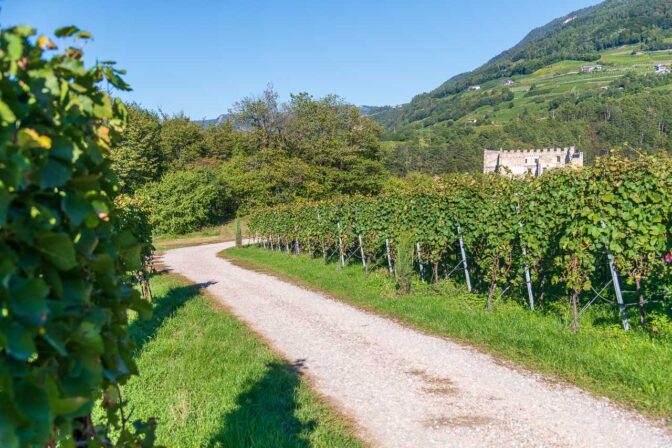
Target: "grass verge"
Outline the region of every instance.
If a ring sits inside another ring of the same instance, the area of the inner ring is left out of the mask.
[[[322,261],[305,256],[291,256],[254,247],[224,250],[222,256],[247,267],[267,272],[325,292],[360,307],[385,315],[429,333],[445,336],[477,347],[487,352],[539,372],[546,373],[654,416],[670,418],[672,414],[672,375],[668,374],[672,361],[672,345],[667,341],[653,338],[642,332],[633,331],[627,334],[617,327],[618,319],[613,309],[597,308],[582,319],[583,328],[576,334],[570,332],[560,313],[548,311],[530,312],[517,302],[500,300],[492,313],[484,309],[485,298],[477,294],[469,294],[448,282],[432,285],[413,284],[413,293],[402,298],[395,295],[393,282],[382,272],[373,273],[366,279],[360,266],[350,266],[341,271],[332,264],[326,266]],[[614,322],[613,326],[604,325],[605,321]]]
[[[153,319],[148,321],[134,321],[131,326],[132,336],[138,345],[137,359],[141,375],[134,378],[123,388],[124,399],[128,401],[132,419],[154,417],[158,419],[157,442],[165,446],[180,447],[357,447],[364,446],[353,434],[350,425],[312,392],[295,367],[285,362],[261,340],[220,305],[200,290],[203,285],[190,285],[176,275],[156,275],[150,282],[157,301]]]

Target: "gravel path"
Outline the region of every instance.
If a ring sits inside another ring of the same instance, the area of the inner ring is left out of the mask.
[[[162,260],[168,267],[197,283],[214,282],[207,289],[244,321],[263,336],[291,362],[301,363],[318,391],[331,399],[357,422],[364,438],[376,447],[616,447],[639,446],[650,448],[672,446],[672,438],[664,429],[636,414],[622,410],[608,401],[595,398],[576,388],[545,381],[542,377],[509,367],[478,351],[441,338],[428,336],[390,321],[269,276],[242,269],[215,256],[231,243],[177,249],[167,252]]]

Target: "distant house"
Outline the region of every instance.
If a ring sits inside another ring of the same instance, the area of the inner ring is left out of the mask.
[[[481,86],[479,85],[473,85],[469,87],[468,90],[472,91],[476,91],[481,90]]]
[[[657,74],[662,75],[670,74],[670,69],[668,66],[660,64],[659,64],[655,66],[655,70]]]
[[[581,71],[584,73],[592,73],[597,71],[601,71],[603,68],[603,66],[601,65],[587,65],[581,67]]]
[[[509,79],[504,82],[505,87],[506,86],[511,86],[515,84],[515,81],[514,81],[510,79]]]
[[[478,120],[475,118],[470,118],[472,119],[468,119],[467,122],[469,124],[477,124]]]

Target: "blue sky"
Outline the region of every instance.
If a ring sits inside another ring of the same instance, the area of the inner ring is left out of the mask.
[[[94,34],[95,40],[85,48],[91,61],[112,59],[128,71],[127,80],[135,90],[122,97],[170,113],[182,112],[195,119],[210,118],[226,112],[237,99],[260,93],[270,82],[284,100],[292,93],[305,91],[317,96],[334,93],[357,105],[380,105],[406,103],[416,94],[430,90],[454,75],[474,68],[518,42],[531,29],[572,11],[599,2],[595,0],[406,0],[277,1],[179,0],[1,0],[0,22],[4,26],[25,23],[49,33],[59,26],[74,24]]]

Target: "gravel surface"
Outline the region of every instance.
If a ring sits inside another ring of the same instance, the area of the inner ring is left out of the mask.
[[[437,337],[428,336],[383,318],[269,276],[239,268],[215,256],[232,242],[171,250],[164,255],[163,264],[197,283],[214,282],[206,289],[244,321],[269,341],[289,362],[301,365],[317,391],[328,397],[358,424],[363,438],[374,446],[389,447],[645,447],[672,447],[672,436],[659,424],[634,413],[623,410],[607,400],[595,398],[577,388],[548,381],[540,376],[509,366],[474,349]]]

